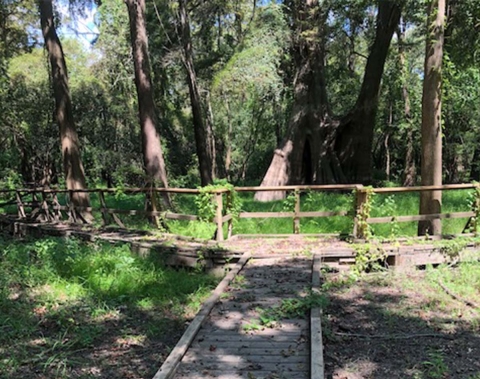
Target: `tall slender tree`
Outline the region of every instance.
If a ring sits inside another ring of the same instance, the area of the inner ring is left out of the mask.
[[[199,162],[200,177],[202,186],[208,185],[213,181],[215,174],[215,148],[213,132],[213,128],[211,122],[211,118],[207,115],[203,105],[194,64],[194,60],[189,17],[187,6],[187,0],[178,0],[179,34],[181,40],[183,52],[183,61],[187,75],[194,130],[197,154]]]
[[[421,185],[425,186],[442,184],[442,117],[441,113],[442,107],[442,66],[444,42],[444,29],[446,6],[446,0],[431,0],[428,7],[426,48],[422,103],[422,131]],[[420,194],[420,214],[434,214],[441,213],[442,191],[427,191]],[[436,235],[441,234],[441,219],[419,221],[418,230],[419,235]]]
[[[84,170],[81,159],[80,145],[74,122],[68,76],[64,53],[55,28],[52,0],[38,0],[42,30],[51,68],[51,77],[55,102],[55,113],[57,122],[59,127],[64,171],[67,188],[74,190],[83,190],[87,188]],[[88,193],[82,192],[73,192],[71,200],[74,205],[80,207],[89,207],[90,203]],[[78,213],[88,222],[91,218],[91,213],[84,211]]]
[[[149,183],[152,187],[160,184],[167,188],[168,186],[167,173],[159,134],[157,130],[157,122],[151,73],[148,49],[148,38],[146,29],[145,12],[145,0],[125,0],[128,10],[130,26],[131,41],[138,101],[139,117],[141,130],[144,166]],[[163,197],[166,206],[170,206],[169,196],[165,195]]]
[[[415,184],[416,172],[413,139],[413,126],[412,117],[410,96],[408,82],[408,73],[406,61],[405,41],[407,24],[403,19],[397,31],[398,50],[399,56],[399,62],[401,71],[402,93],[402,97],[404,104],[404,117],[407,125],[406,140],[405,165],[403,175],[403,186],[412,186]]]

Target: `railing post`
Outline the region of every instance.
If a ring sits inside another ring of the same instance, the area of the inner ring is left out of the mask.
[[[31,208],[30,217],[32,220],[35,219],[36,215],[40,213],[40,204],[38,199],[37,196],[36,190],[33,190],[32,195],[32,204]]]
[[[295,203],[293,225],[293,233],[295,234],[299,234],[300,232],[300,219],[299,215],[300,211],[300,191],[297,189],[295,189]]]
[[[49,209],[48,207],[47,196],[43,189],[42,191],[42,209],[44,213],[45,218],[45,222],[49,222],[51,218],[50,217]]]
[[[16,191],[16,195],[17,209],[18,215],[20,219],[25,219],[26,217],[26,215],[21,197],[21,195],[19,191]]]
[[[477,182],[475,190],[474,209],[475,214],[477,215],[480,209],[480,186]],[[478,217],[475,216],[474,219],[474,226],[473,224],[474,236],[477,237],[478,235],[478,226],[479,222]]]
[[[112,211],[112,213],[108,212],[108,208],[106,202],[103,191],[100,191],[100,196],[99,196],[101,204],[102,210],[102,218],[105,217],[103,221],[108,220],[108,215],[112,215],[111,216],[117,225],[122,228],[125,228],[125,226],[117,214]]]
[[[216,240],[218,241],[222,241],[224,240],[223,231],[223,193],[221,192],[216,192],[215,195],[217,208],[216,206],[216,227],[217,225]]]
[[[152,186],[150,190],[151,190],[150,196],[152,213],[153,220],[156,227],[158,229],[160,228],[160,224],[159,219],[157,214],[158,210],[157,204],[157,200],[155,188]]]
[[[77,223],[77,217],[75,208],[73,202],[73,190],[69,190],[68,193],[69,194],[68,199],[68,206],[70,215],[69,216],[69,221],[72,221],[73,223]]]
[[[59,201],[58,199],[57,192],[53,192],[52,207],[54,218],[55,221],[59,222],[62,218],[61,206]]]
[[[363,186],[358,186],[355,191],[355,211],[354,220],[353,237],[357,239],[361,239],[365,238],[365,225],[362,225],[360,218],[361,218],[361,213],[363,206],[367,199],[367,192],[365,191]]]
[[[233,197],[232,199],[233,195],[232,190],[229,190],[227,194],[227,205],[226,210],[228,211],[232,209]],[[227,235],[227,239],[231,238],[233,231],[233,215],[230,216],[232,216],[228,221]]]
[[[104,227],[108,225],[109,219],[107,210],[107,206],[105,201],[104,194],[102,190],[100,190],[98,194],[99,194],[99,197],[101,209],[103,223]]]

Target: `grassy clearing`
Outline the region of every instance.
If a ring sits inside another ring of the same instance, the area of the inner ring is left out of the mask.
[[[201,273],[178,271],[160,266],[154,259],[145,259],[134,256],[126,245],[87,244],[71,239],[46,238],[34,241],[15,241],[0,239],[0,378],[63,377],[94,377],[87,372],[95,363],[92,359],[93,352],[110,352],[125,349],[125,354],[139,354],[129,359],[140,361],[151,353],[157,361],[174,345],[179,335],[183,332],[185,320],[193,316],[218,279]],[[107,357],[101,369],[116,378],[126,373],[115,366],[136,366],[127,360],[122,363],[111,362]],[[154,362],[144,367],[137,367],[137,374],[148,375],[159,366]],[[141,351],[132,351],[132,345]]]
[[[411,215],[417,215],[419,207],[419,193],[412,192],[391,195],[377,194],[373,197],[372,217]],[[353,207],[353,197],[351,193],[314,192],[301,194],[301,211],[351,211]],[[291,234],[294,226],[291,218],[273,218],[271,219],[241,219],[234,223],[234,234]],[[307,218],[301,220],[301,232],[317,234],[348,234],[352,233],[353,223],[352,216],[339,216],[326,218]],[[215,226],[211,223],[198,221],[194,222],[167,220],[167,224],[171,233],[204,239],[211,239],[215,231]],[[265,203],[253,201],[253,193],[241,193],[242,207],[242,212],[271,212],[294,211],[294,202],[291,196],[285,200]],[[417,222],[399,223],[393,222],[386,224],[379,224],[371,225],[374,235],[380,237],[400,237],[415,236],[417,232]],[[106,202],[108,207],[126,210],[144,210],[145,197],[141,194],[129,195],[120,192],[115,194],[106,194]],[[457,212],[469,210],[469,197],[473,190],[443,191],[443,212]],[[197,215],[198,213],[195,203],[195,196],[187,194],[178,194],[171,197],[177,213]],[[127,227],[144,230],[151,230],[152,226],[143,215],[119,215]],[[468,219],[447,219],[442,221],[444,234],[457,234],[461,233]],[[96,195],[92,194],[91,200],[94,207],[100,207],[100,202]],[[100,212],[94,212],[96,224],[101,225],[102,221]],[[0,208],[0,212],[7,211],[15,213],[15,206],[11,206],[5,209]],[[60,198],[60,202],[65,203],[64,199]]]
[[[403,193],[392,195],[376,194],[373,199],[372,217],[411,215],[417,215],[419,207],[419,193]],[[353,197],[351,193],[312,192],[301,195],[301,211],[348,211],[352,209]],[[291,218],[272,218],[270,219],[242,219],[237,221],[234,226],[234,234],[292,234],[293,224]],[[353,221],[351,216],[338,216],[326,218],[309,218],[301,220],[301,233],[350,234],[353,227]],[[294,203],[291,197],[283,201],[278,201],[263,203],[254,201],[253,194],[246,194],[241,194],[243,212],[278,212],[293,211]],[[213,224],[202,222],[167,221],[172,233],[208,239],[212,237],[215,230]],[[393,234],[398,237],[409,236],[415,236],[417,232],[417,226],[415,222],[409,223],[392,223],[372,226],[374,234],[379,237],[389,237]],[[458,191],[445,191],[443,199],[443,212],[449,212],[469,211],[468,198],[471,190],[460,190]],[[135,200],[130,196],[122,195],[117,197],[110,196],[109,206],[125,209],[142,209],[143,199],[137,195]],[[190,214],[197,214],[193,195],[177,195],[172,198],[179,212]],[[444,234],[457,234],[462,231],[466,223],[466,219],[443,220]],[[144,220],[139,215],[136,220],[132,218],[127,221],[143,229],[147,229],[151,226]]]

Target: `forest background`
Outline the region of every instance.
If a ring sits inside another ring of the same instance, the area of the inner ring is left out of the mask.
[[[235,184],[260,184],[272,162],[272,155],[285,154],[285,142],[294,129],[302,129],[303,136],[297,159],[293,153],[283,183],[395,183],[409,185],[420,184],[422,96],[428,9],[429,1],[375,1],[371,0],[277,1],[238,0],[186,1],[181,0],[129,1],[103,0],[97,3],[86,1],[55,2],[54,17],[57,31],[71,18],[80,19],[93,10],[97,32],[88,48],[77,37],[63,36],[61,40],[67,64],[73,114],[87,186],[143,186],[150,182],[139,123],[139,99],[135,79],[134,35],[132,31],[132,7],[144,5],[145,24],[148,37],[147,53],[157,132],[161,139],[169,185],[176,187],[194,187],[207,184],[214,178],[224,178]],[[0,4],[0,187],[9,187],[65,185],[52,81],[52,76],[41,30],[38,4],[53,2],[2,0]],[[455,183],[480,179],[478,128],[480,120],[480,78],[479,51],[480,5],[476,0],[460,1],[451,0],[446,10],[442,87],[443,183]],[[327,141],[331,146],[315,152],[316,146],[325,145]],[[348,141],[358,143],[352,154]],[[368,133],[371,141],[359,145]],[[68,6],[68,15],[58,11]],[[302,82],[308,91],[301,95]]]

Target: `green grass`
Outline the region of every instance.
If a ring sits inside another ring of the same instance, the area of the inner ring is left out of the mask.
[[[419,193],[415,192],[402,193],[389,195],[385,194],[375,194],[373,198],[372,217],[412,215],[419,215]],[[457,190],[453,191],[444,191],[442,201],[442,213],[458,212],[469,211],[469,196],[474,190]],[[402,222],[395,225],[391,223],[389,224],[379,224],[371,225],[375,236],[387,237],[391,235],[392,229],[396,229],[397,236],[415,236],[417,233],[417,222]],[[443,234],[457,234],[461,233],[468,219],[442,219]]]
[[[418,215],[419,205],[419,192],[408,192],[390,195],[386,194],[377,194],[373,196],[372,217],[411,215]],[[312,192],[301,195],[301,211],[351,211],[353,207],[353,197],[352,193]],[[291,218],[276,218],[264,219],[241,219],[234,223],[234,234],[291,234],[293,230],[293,222]],[[301,233],[323,234],[351,234],[353,227],[352,215],[323,218],[305,218],[301,220],[300,227]],[[166,220],[170,233],[205,239],[211,239],[215,231],[215,227],[212,223]],[[295,208],[291,197],[283,201],[276,201],[265,203],[254,201],[252,193],[241,193],[242,207],[242,212],[291,212]],[[145,195],[141,194],[127,194],[119,192],[115,194],[105,194],[107,206],[112,208],[126,210],[144,210]],[[391,237],[416,236],[417,222],[394,223],[374,224],[372,228],[374,235],[378,237]],[[454,212],[469,211],[469,196],[474,190],[443,191],[443,207],[442,212]],[[194,215],[198,214],[195,202],[195,195],[187,194],[176,194],[172,196],[175,212]],[[128,228],[144,230],[153,230],[153,225],[142,215],[128,215],[118,214]],[[443,234],[457,234],[461,233],[468,219],[446,219],[442,220]],[[99,207],[100,203],[96,194],[91,194],[92,207]],[[96,226],[102,224],[101,212],[94,212]],[[14,205],[0,211],[17,212]],[[59,202],[64,204],[66,200],[60,197]]]
[[[344,194],[321,192],[315,193],[306,193],[301,196],[301,211],[347,211],[351,209],[352,199],[352,194]],[[272,218],[268,219],[240,219],[234,228],[234,233],[241,234],[291,234],[293,230],[293,222],[291,218]],[[353,222],[351,217],[336,216],[327,218],[306,218],[301,220],[300,227],[302,233],[332,233],[336,234],[347,233],[351,233]],[[294,204],[290,197],[282,201],[276,201],[264,203],[254,201],[252,194],[242,196],[243,204],[242,211],[247,212],[292,212],[294,209]]]
[[[415,192],[409,192],[393,195],[377,194],[373,196],[373,201],[371,217],[414,215],[419,215],[419,194]],[[353,195],[327,192],[302,194],[301,203],[301,211],[347,211],[352,209]],[[338,216],[325,218],[306,218],[301,220],[301,233],[328,234],[348,234],[352,232],[353,224],[352,216]],[[234,228],[234,233],[243,234],[257,234],[292,233],[293,227],[292,219],[287,218],[277,219],[240,219]],[[397,237],[417,235],[417,223],[413,222],[399,223],[373,224],[372,228],[374,235],[380,237],[389,237],[393,234]],[[469,211],[468,197],[472,190],[459,190],[457,191],[445,191],[443,195],[443,207],[442,212],[454,212]],[[243,199],[243,210],[247,212],[270,212],[293,211],[293,206],[289,200],[261,203],[254,201],[252,195]],[[442,221],[444,234],[457,234],[461,233],[468,219],[447,219]]]
[[[439,287],[438,283],[442,283],[448,290],[464,299],[471,300],[480,304],[479,287],[480,289],[480,264],[476,261],[472,261],[470,262],[464,262],[454,269],[447,266],[441,266],[435,269],[430,269],[427,276],[432,286],[438,288],[439,291],[444,291]]]
[[[76,352],[101,344],[105,341],[123,339],[142,341],[160,339],[177,334],[183,329],[184,321],[195,313],[219,279],[199,272],[179,271],[163,267],[153,259],[141,258],[133,254],[127,245],[87,244],[74,239],[47,238],[38,240],[20,241],[7,240],[0,237],[0,378],[22,377],[21,370],[27,366],[39,372],[48,372],[48,377],[68,377],[70,368],[86,364],[76,360]]]

